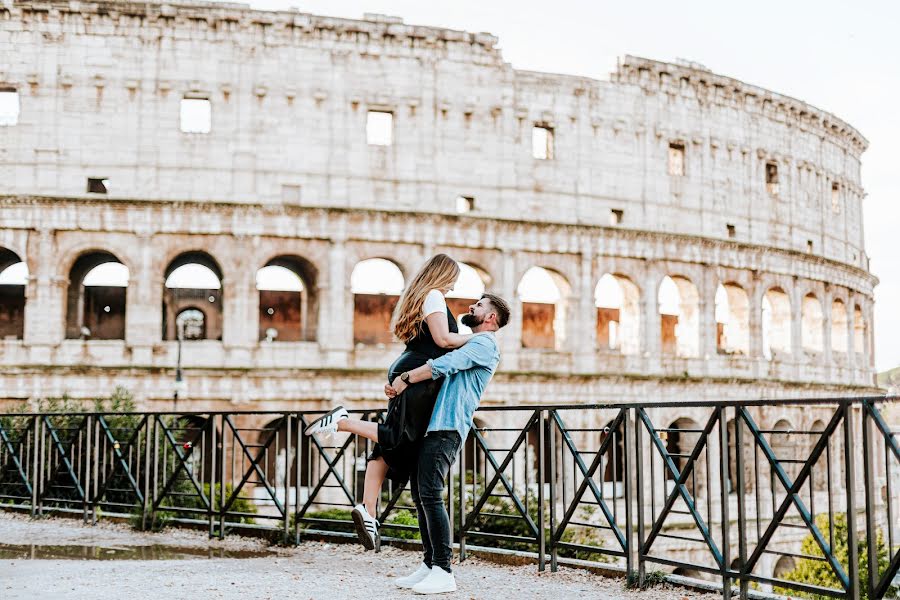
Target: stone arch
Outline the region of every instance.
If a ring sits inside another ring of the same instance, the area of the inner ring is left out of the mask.
[[[594,298],[597,311],[597,345],[602,350],[612,350],[631,355],[639,353],[641,342],[641,296],[639,288],[628,277],[619,274],[605,273],[599,280],[594,290]]]
[[[24,339],[24,315],[26,300],[26,290],[29,273],[27,264],[14,252],[6,248],[0,247],[0,339]]]
[[[275,489],[276,498],[284,505],[285,501],[284,494],[285,483],[288,487],[288,503],[294,498],[297,485],[298,467],[300,480],[299,485],[303,488],[309,486],[311,478],[310,471],[311,466],[310,461],[301,459],[310,455],[311,437],[302,434],[302,427],[298,440],[298,420],[294,415],[280,416],[268,422],[259,430],[257,443],[261,445],[268,441],[274,430],[274,437],[266,450],[264,459],[260,461],[267,483]],[[259,505],[273,504],[263,485],[259,484],[254,492],[254,498]],[[287,451],[291,453],[290,465],[287,464]],[[290,428],[290,445],[286,442]]]
[[[600,437],[598,447],[603,444],[609,436],[614,436],[609,449],[604,457],[602,479],[605,489],[607,483],[612,484],[611,488],[603,490],[611,497],[621,497],[624,490],[623,486],[625,478],[625,451],[623,429],[623,421],[616,430],[611,429],[615,420],[609,420],[600,431]]]
[[[750,351],[749,300],[747,293],[740,285],[731,282],[718,285],[715,298],[715,311],[717,352],[721,354],[739,355],[748,356]]]
[[[657,297],[660,320],[661,350],[665,354],[681,357],[699,357],[699,294],[695,285],[688,278],[678,275],[673,276],[665,275],[661,281],[658,290]]]
[[[820,352],[824,350],[824,327],[825,321],[821,303],[815,293],[811,292],[803,296],[801,307],[801,342],[804,350],[814,352]]]
[[[163,306],[162,330],[164,340],[178,340],[178,326],[176,317],[188,309],[198,309],[204,316],[203,327],[203,339],[222,340],[224,300],[222,290],[223,274],[217,261],[208,253],[200,251],[189,251],[177,255],[168,265],[164,273]]]
[[[763,352],[764,356],[770,360],[780,354],[790,354],[792,350],[792,317],[790,297],[779,287],[772,287],[763,294],[761,305],[761,317]]]
[[[797,445],[803,442],[798,434],[794,433],[794,424],[787,418],[780,418],[774,424],[769,434],[769,443],[776,457],[781,463],[783,470],[793,479],[799,471],[799,465],[790,461],[797,459],[799,454]]]
[[[377,257],[360,260],[354,267],[351,274],[351,290],[354,299],[353,340],[355,344],[374,345],[392,343],[391,321],[394,310],[404,289],[405,283],[403,272],[399,264],[389,259]]]
[[[492,283],[492,278],[486,271],[477,265],[457,261],[460,267],[460,275],[453,290],[447,294],[446,299],[448,307],[457,319],[460,333],[470,333],[471,329],[461,323],[461,317],[468,312],[469,306],[479,300],[483,294]]]
[[[785,555],[778,558],[773,567],[773,578],[778,579],[782,579],[787,574],[795,568],[795,561],[793,557]]]
[[[840,353],[844,354],[848,353],[848,315],[845,303],[839,298],[833,300],[831,312],[831,346],[832,352]]]
[[[256,287],[259,297],[259,340],[287,342],[312,341],[316,339],[319,301],[317,283],[317,271],[311,262],[302,257],[294,255],[280,255],[272,258],[256,272]]]
[[[468,434],[465,443],[465,469],[473,471],[477,469],[480,475],[485,476],[484,456],[484,452],[477,443],[475,436],[475,430],[477,429],[483,437],[488,438],[488,432],[482,430],[488,426],[487,421],[477,416],[473,418],[473,425]]]
[[[69,270],[66,307],[66,339],[79,339],[124,340],[125,334],[127,288],[130,274],[128,267],[115,255],[105,250],[89,250],[77,257]]]
[[[571,287],[567,279],[557,271],[539,266],[532,266],[524,273],[517,286],[517,293],[522,305],[522,332],[521,343],[523,348],[551,349],[562,350],[567,337],[566,327],[568,310],[568,302],[571,295]]]
[[[686,457],[694,448],[699,440],[699,424],[691,417],[681,416],[670,423],[664,432],[660,432],[665,434],[666,449],[679,471],[683,471],[688,462]],[[704,469],[701,456],[694,465],[693,471],[686,484],[691,494],[696,497],[705,486],[704,479]],[[665,480],[674,481],[675,477],[669,470],[665,468]]]

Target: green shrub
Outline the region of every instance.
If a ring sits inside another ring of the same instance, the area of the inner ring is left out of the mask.
[[[401,509],[392,514],[387,520],[387,524],[396,525],[412,526],[417,528],[413,530],[401,529],[391,529],[384,534],[397,538],[408,540],[420,540],[421,538],[418,528],[418,521],[417,516],[410,511],[405,509]]]
[[[158,510],[149,515],[145,526],[141,505],[134,505],[129,520],[130,524],[136,529],[148,529],[154,531],[160,531],[170,524],[175,519],[186,515],[182,511],[165,510],[169,508],[193,509],[204,512],[190,515],[199,518],[205,517],[206,506],[189,479],[185,478],[178,481],[163,500]],[[257,514],[257,508],[250,500],[239,497],[234,500],[229,508],[229,513],[244,513]],[[217,483],[213,488],[212,505],[215,513],[221,510],[221,501],[220,496],[221,484]],[[251,517],[246,515],[231,517],[229,521],[244,524],[254,524],[255,520]],[[226,502],[233,492],[233,486],[229,483],[225,485]],[[210,500],[210,485],[206,482],[203,486],[204,495]]]

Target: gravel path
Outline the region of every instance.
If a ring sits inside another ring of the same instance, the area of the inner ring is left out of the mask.
[[[185,560],[52,560],[0,559],[0,598],[6,600],[33,599],[135,600],[139,598],[172,600],[225,599],[255,600],[287,598],[341,600],[422,597],[394,587],[391,579],[417,568],[419,554],[388,547],[378,554],[363,551],[356,545],[307,542],[296,548],[269,548],[264,541],[237,537],[209,541],[204,533],[173,529],[157,534],[134,532],[121,524],[101,523],[91,528],[68,518],[32,521],[26,517],[0,512],[0,544],[90,545],[108,547],[165,546],[223,551],[272,551],[265,558],[201,558]],[[643,600],[713,598],[705,595],[678,588],[661,587],[641,592],[625,591],[622,580],[609,579],[580,570],[561,567],[558,573],[538,573],[535,565],[513,566],[501,565],[472,558],[454,567],[459,592],[440,596],[447,599],[580,599]]]

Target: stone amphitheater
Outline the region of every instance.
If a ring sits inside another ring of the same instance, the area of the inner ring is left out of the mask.
[[[313,408],[336,402],[362,406],[378,401],[386,367],[400,348],[388,334],[389,315],[404,282],[430,254],[446,252],[469,266],[450,306],[460,311],[485,288],[511,299],[516,317],[501,335],[502,366],[484,401],[489,404],[664,399],[688,400],[856,395],[874,391],[872,276],[864,246],[860,158],[868,143],[851,125],[804,102],[710,72],[702,66],[624,56],[608,80],[516,70],[504,61],[493,35],[413,25],[380,14],[353,20],[201,2],[14,2],[0,6],[0,173],[6,184],[0,198],[1,398],[6,404],[66,394],[85,399],[121,384],[147,409],[171,408],[180,349],[184,376],[179,395],[193,410]]]

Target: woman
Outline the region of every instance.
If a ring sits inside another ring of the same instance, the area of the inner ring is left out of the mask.
[[[411,461],[417,457],[417,445],[425,433],[442,380],[418,382],[390,400],[383,424],[349,418],[348,412],[340,406],[313,422],[306,430],[306,434],[344,432],[353,433],[376,442],[373,452],[368,458],[364,486],[363,503],[354,507],[352,514],[360,540],[367,549],[381,549],[375,510],[382,483],[387,476],[402,487],[408,479]],[[446,254],[438,254],[430,259],[415,276],[397,304],[392,321],[392,330],[395,336],[406,344],[405,350],[388,369],[388,385],[398,376],[465,344],[473,336],[458,333],[456,321],[446,304],[445,296],[453,287],[460,273],[459,265]]]

